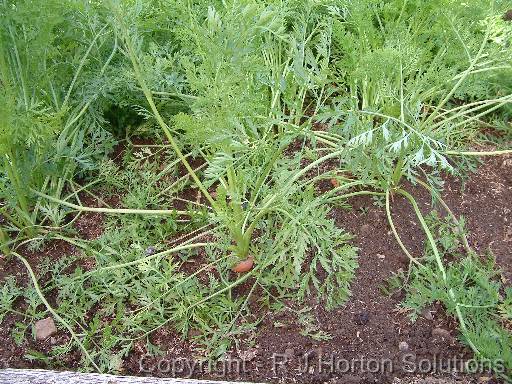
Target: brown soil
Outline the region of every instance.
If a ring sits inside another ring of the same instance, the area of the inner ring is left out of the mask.
[[[417,363],[424,359],[437,367],[422,366],[434,377],[451,377],[450,381],[439,381],[439,383],[470,382],[474,379],[489,383],[496,382],[482,374],[474,378],[454,377],[446,372],[448,360],[468,358],[472,355],[457,340],[456,322],[445,315],[442,307],[434,306],[415,323],[411,322],[406,313],[397,309],[402,297],[400,293],[390,297],[383,294],[380,288],[399,269],[407,270],[408,262],[389,229],[384,209],[375,205],[371,198],[361,197],[351,200],[352,210],[334,209],[331,214],[338,224],[355,235],[353,242],[359,249],[359,267],[356,278],[352,284],[352,296],[344,307],[330,312],[312,298],[303,304],[311,307],[316,323],[333,338],[323,341],[317,341],[302,335],[296,317],[290,312],[268,313],[258,327],[252,343],[242,339],[228,354],[233,359],[246,359],[243,372],[239,375],[230,363],[214,367],[212,372],[199,368],[191,375],[196,378],[227,379],[261,382],[294,383],[437,383],[432,377],[424,381],[404,371],[404,360]],[[444,198],[455,214],[466,217],[470,245],[479,252],[492,251],[503,270],[505,279],[512,280],[512,266],[509,248],[512,238],[510,226],[512,201],[512,157],[497,157],[488,159],[463,187],[459,181],[446,179]],[[172,376],[172,372],[141,372],[141,368],[154,367],[157,362],[163,362],[162,368],[169,368],[170,359],[192,359],[196,356],[190,342],[182,341],[171,329],[161,329],[151,339],[167,354],[157,359],[142,359],[146,352],[143,343],[136,343],[132,352],[124,362],[124,374],[138,375]],[[414,256],[422,254],[424,237],[411,207],[403,198],[395,197],[392,204],[393,218],[404,243]],[[0,329],[0,336],[4,341],[0,347],[0,358],[5,367],[33,367],[23,356],[30,349],[45,351],[50,348],[50,341],[41,342],[27,341],[18,347],[12,341],[9,333],[18,317],[8,315]],[[0,278],[10,275],[26,276],[22,266],[13,259],[0,259]],[[95,223],[101,225],[100,218],[83,216],[84,223],[78,222],[76,227],[85,238],[94,238],[99,233],[93,228]],[[413,193],[425,214],[431,210],[429,194],[418,186],[408,188]],[[173,376],[189,376],[190,370],[180,362]],[[78,363],[73,355],[61,364],[67,368],[77,368]],[[26,256],[33,265],[37,264],[40,253],[30,253]],[[346,361],[352,361],[355,367],[351,373],[343,373]],[[59,257],[59,250],[53,246],[50,257]],[[305,372],[301,370],[307,357],[310,364]],[[331,360],[339,365],[337,371],[329,366]],[[57,338],[62,341],[67,335],[59,334]],[[372,359],[383,362],[377,367]],[[227,367],[228,371],[225,375],[220,372]],[[388,371],[391,364],[394,371]]]
[[[315,305],[315,315],[324,330],[334,337],[327,342],[315,342],[300,336],[298,327],[273,328],[274,321],[283,319],[270,315],[258,330],[257,343],[263,360],[274,352],[283,353],[288,349],[293,352],[292,363],[282,371],[273,375],[249,377],[255,380],[277,380],[318,383],[330,380],[356,383],[391,382],[393,376],[404,376],[401,361],[405,355],[399,351],[400,342],[407,342],[408,348],[407,353],[414,354],[418,360],[440,361],[456,357],[467,358],[469,353],[456,340],[457,334],[455,322],[445,316],[441,307],[430,308],[432,318],[427,313],[415,323],[410,322],[406,314],[396,309],[402,295],[387,297],[382,294],[380,288],[392,274],[402,268],[406,271],[408,260],[399,247],[389,229],[384,209],[374,206],[371,198],[364,197],[351,200],[353,209],[346,211],[338,209],[333,211],[333,215],[338,223],[356,236],[354,242],[359,248],[359,267],[356,279],[352,285],[352,296],[346,306],[333,312],[328,312],[320,305]],[[454,214],[465,216],[470,234],[469,241],[471,246],[479,252],[491,250],[508,278],[512,278],[511,258],[509,247],[512,239],[508,222],[512,217],[510,209],[512,202],[512,171],[510,158],[498,158],[487,161],[471,179],[462,192],[460,182],[447,180],[444,197]],[[388,359],[393,360],[396,371],[388,375],[358,372],[347,376],[319,372],[317,364],[312,374],[297,375],[293,361],[312,351],[317,356],[324,356],[320,361],[328,361],[333,355],[335,360]],[[392,205],[393,218],[404,243],[413,255],[421,255],[424,236],[412,209],[403,198],[396,197]],[[431,211],[431,199],[427,192],[417,187],[411,189],[424,213]],[[438,333],[435,329],[447,330],[446,339],[432,335]]]

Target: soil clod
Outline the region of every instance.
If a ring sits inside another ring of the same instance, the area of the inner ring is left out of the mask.
[[[408,351],[409,350],[409,346],[407,342],[403,341],[399,343],[399,350],[402,352]]]
[[[55,334],[57,331],[54,321],[51,317],[50,317],[40,320],[35,323],[35,333],[36,339],[42,341]]]
[[[356,314],[355,319],[356,324],[361,325],[367,325],[370,319],[370,315],[368,312],[364,311]]]
[[[430,321],[434,320],[434,318],[430,309],[426,308],[422,310],[421,314],[425,319]]]
[[[434,328],[432,331],[432,337],[435,338],[441,338],[447,341],[451,342],[453,341],[453,337],[451,336],[450,332],[442,328]]]

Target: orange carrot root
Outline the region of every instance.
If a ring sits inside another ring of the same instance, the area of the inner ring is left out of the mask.
[[[232,271],[236,273],[242,273],[247,272],[253,268],[254,262],[254,258],[250,255],[248,258],[240,262],[232,268]]]

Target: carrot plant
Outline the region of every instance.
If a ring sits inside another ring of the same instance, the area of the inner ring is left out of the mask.
[[[479,358],[495,359],[510,348],[506,342],[497,349],[489,348],[474,332],[475,313],[481,306],[467,303],[468,299],[457,287],[453,275],[469,265],[446,267],[432,230],[422,214],[414,197],[406,191],[405,180],[422,185],[448,210],[452,224],[462,233],[457,219],[439,196],[439,176],[442,171],[456,173],[461,170],[457,166],[460,157],[511,154],[509,149],[493,151],[463,151],[463,146],[473,141],[483,120],[497,111],[506,109],[512,101],[511,89],[507,81],[499,81],[511,75],[510,50],[496,42],[510,39],[512,30],[492,8],[490,14],[485,12],[483,5],[477,2],[473,5],[472,20],[468,20],[469,14],[457,4],[442,9],[433,4],[435,9],[444,15],[438,16],[428,8],[409,13],[406,2],[402,8],[396,6],[391,8],[370,2],[346,5],[339,14],[336,31],[340,61],[336,64],[339,74],[337,87],[350,93],[350,97],[341,96],[334,100],[332,108],[318,115],[319,122],[327,124],[327,131],[312,132],[311,136],[320,138],[328,151],[333,152],[345,148],[340,157],[343,167],[363,181],[370,190],[355,193],[378,195],[385,195],[385,206],[390,227],[399,245],[409,258],[413,270],[424,278],[424,273],[431,273],[443,295],[443,302],[459,322],[463,339]],[[391,210],[391,200],[394,195],[402,195],[411,204],[425,233],[432,264],[426,266],[423,258],[414,255],[405,247],[393,222]],[[439,40],[434,40],[425,48],[423,31],[417,27],[429,24],[432,29],[428,37],[436,36]],[[475,255],[464,236],[468,264]],[[378,22],[372,26],[366,15],[371,14]],[[485,307],[490,311],[496,311],[497,302]],[[465,101],[460,106],[453,102],[456,97]],[[457,57],[466,59],[454,62],[454,51]],[[434,46],[440,40],[443,46]],[[474,270],[475,277],[481,272]],[[345,54],[351,51],[358,54]]]
[[[113,345],[126,351],[136,339],[144,338],[170,322],[186,335],[192,326],[202,328],[202,344],[213,335],[214,343],[206,345],[218,357],[229,344],[229,335],[239,328],[240,317],[246,313],[248,300],[232,300],[232,291],[243,282],[254,278],[250,295],[258,285],[278,288],[284,294],[298,289],[297,298],[303,298],[312,287],[327,298],[329,307],[340,305],[349,295],[349,282],[356,266],[354,248],[345,243],[350,237],[327,218],[328,210],[316,196],[310,182],[298,182],[320,162],[301,169],[302,153],[288,159],[283,153],[292,141],[300,140],[301,132],[310,122],[301,127],[312,93],[325,98],[324,89],[327,82],[330,23],[311,4],[307,9],[282,6],[276,8],[254,4],[230,4],[217,8],[179,9],[189,22],[175,29],[183,57],[179,62],[167,58],[187,80],[186,85],[178,90],[153,90],[152,68],[137,28],[148,9],[110,5],[107,9],[114,23],[100,31],[111,36],[114,53],[123,52],[127,61],[120,65],[130,73],[122,82],[144,94],[145,102],[139,99],[141,113],[160,130],[172,157],[185,166],[188,178],[207,200],[184,211],[169,209],[96,208],[82,205],[72,181],[68,181],[71,190],[65,197],[53,196],[33,185],[31,193],[49,204],[57,204],[66,214],[88,212],[115,215],[117,224],[126,229],[118,240],[108,233],[103,241],[121,246],[116,249],[108,248],[108,265],[86,274],[87,280],[66,280],[65,284],[72,291],[75,284],[88,286],[93,293],[106,270],[119,287],[126,287],[136,272],[146,271],[157,274],[163,257],[174,252],[174,247],[143,258],[136,258],[137,251],[156,247],[146,242],[125,242],[128,232],[137,238],[147,228],[159,227],[158,244],[181,227],[192,231],[192,239],[201,239],[209,233],[214,234],[221,252],[209,250],[210,267],[216,269],[219,276],[210,276],[207,286],[193,276],[208,270],[202,269],[187,278],[176,272],[181,263],[172,262],[169,275],[164,278],[165,286],[176,286],[169,278],[183,283],[184,293],[158,285],[148,302],[127,321],[137,332],[133,335],[124,326]],[[87,342],[100,343],[100,347],[94,346],[89,363],[104,368],[102,348],[93,322],[90,333],[83,337]],[[170,118],[160,108],[167,105],[163,98],[181,99],[190,110]],[[146,200],[158,205],[164,195],[153,189],[168,173],[162,171],[144,191]],[[210,223],[197,229],[187,226],[192,220],[177,219],[178,215],[192,216],[204,207]],[[255,267],[242,276],[232,276],[231,267],[250,255],[256,259]],[[59,239],[70,242],[101,263],[103,256],[93,248],[67,236],[57,235]],[[187,159],[201,154],[207,164],[203,179]],[[129,178],[118,186],[131,186],[127,196],[139,206],[143,200]],[[87,304],[80,302],[75,305],[84,311],[96,302],[108,303],[109,290]],[[63,303],[60,312],[63,325],[74,323],[75,311],[65,311]],[[305,273],[301,270],[311,249],[317,250]],[[215,57],[208,46],[225,46]],[[229,318],[224,318],[226,302],[234,314]],[[316,277],[320,268],[328,272],[325,280]],[[119,255],[131,261],[112,265]],[[57,182],[63,187],[70,176],[63,175]],[[216,246],[207,242],[194,245],[190,248]],[[111,271],[120,271],[130,280],[124,280]],[[156,51],[169,52],[174,48],[163,46]],[[172,170],[178,163],[174,161],[166,169]],[[212,313],[210,305],[220,306]],[[321,101],[311,103],[318,109]],[[201,16],[207,10],[206,22]],[[57,236],[48,231],[48,238]],[[288,24],[296,18],[295,26]],[[170,195],[173,202],[180,199]],[[192,146],[190,154],[184,151]],[[13,254],[18,255],[18,245]],[[157,308],[161,315],[155,316]]]
[[[304,115],[304,100],[308,91],[320,89],[326,81],[326,76],[317,80],[314,74],[308,74],[306,68],[316,58],[305,54],[312,54],[311,44],[323,51],[328,51],[328,41],[318,41],[318,30],[328,27],[322,24],[311,30],[312,20],[300,20],[291,33],[286,33],[286,17],[293,12],[254,5],[231,5],[225,9],[224,20],[214,7],[209,6],[206,22],[200,22],[190,10],[186,18],[191,23],[179,30],[197,54],[196,64],[185,56],[181,64],[186,74],[192,92],[190,106],[194,114],[179,114],[174,118],[176,130],[184,130],[184,140],[199,141],[202,145],[201,153],[209,164],[205,174],[207,178],[206,182],[201,181],[186,159],[156,105],[152,90],[148,88],[145,71],[141,64],[141,53],[136,51],[137,32],[129,29],[121,8],[114,8],[117,24],[122,26],[120,33],[126,45],[128,56],[133,66],[134,75],[145,95],[155,119],[196,185],[229,231],[234,242],[233,251],[241,260],[248,256],[252,235],[260,220],[273,210],[283,190],[275,193],[261,208],[256,204],[263,199],[261,192],[282,152],[293,138],[294,134],[278,135],[274,130],[275,121],[282,128],[286,121],[298,122]],[[213,200],[207,186],[216,185],[217,202]],[[295,56],[293,60],[280,58],[284,52]],[[209,48],[217,43],[220,48],[213,53]],[[249,88],[241,79],[251,79]],[[300,46],[307,47],[307,52],[297,51]],[[288,89],[283,90],[283,81],[287,80]],[[246,110],[253,110],[249,117]],[[227,40],[231,44],[223,47]]]
[[[477,256],[474,252],[461,254],[460,249],[463,242],[464,228],[454,231],[452,218],[445,220],[432,213],[424,219],[436,238],[434,242],[427,242],[425,249],[425,254],[422,265],[412,267],[410,278],[404,282],[407,295],[402,306],[410,311],[410,316],[415,320],[419,312],[436,301],[442,302],[450,314],[460,319],[463,338],[473,349],[478,357],[493,364],[489,368],[497,370],[498,375],[508,380],[512,361],[510,333],[501,325],[510,318],[507,313],[510,309],[510,291],[507,289],[505,297],[500,293],[502,286],[499,277],[499,272],[492,255]],[[444,278],[440,280],[435,253],[439,253],[442,258],[449,256],[453,260],[446,264]],[[500,358],[504,367],[495,366]],[[446,290],[447,285],[451,290]]]
[[[116,44],[112,45],[106,26],[93,19],[89,9],[80,14],[71,2],[47,2],[36,17],[32,2],[12,2],[5,0],[1,2],[2,24],[0,39],[1,60],[0,65],[2,109],[1,144],[2,167],[5,177],[2,181],[2,193],[6,203],[4,215],[10,226],[9,232],[34,236],[40,227],[49,223],[57,226],[62,218],[31,192],[31,188],[48,192],[57,198],[62,194],[66,181],[93,168],[93,161],[108,151],[112,144],[111,136],[100,125],[103,121],[98,112],[102,108],[97,101],[102,88],[94,85],[102,79],[117,50]],[[101,143],[104,149],[93,148]]]

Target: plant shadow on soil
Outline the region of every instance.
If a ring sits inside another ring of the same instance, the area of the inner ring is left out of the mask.
[[[397,307],[403,298],[403,292],[385,295],[380,288],[392,275],[401,269],[407,271],[408,260],[399,247],[389,228],[384,208],[377,207],[369,197],[357,197],[350,200],[353,209],[334,208],[331,214],[338,224],[354,235],[353,244],[359,248],[359,266],[356,277],[352,284],[352,294],[345,306],[333,311],[328,311],[312,297],[304,306],[313,308],[311,312],[321,329],[331,336],[330,340],[318,341],[300,334],[302,329],[293,313],[268,311],[258,326],[253,347],[242,340],[230,355],[235,359],[246,358],[243,370],[205,372],[200,369],[192,373],[193,378],[263,382],[331,383],[391,383],[395,377],[406,377],[411,375],[403,370],[405,355],[414,356],[417,362],[423,359],[440,364],[454,358],[469,359],[472,354],[457,341],[456,321],[447,317],[440,306],[434,306],[414,323]],[[480,254],[492,250],[507,286],[512,278],[512,262],[509,247],[512,241],[512,230],[510,225],[512,201],[512,157],[488,158],[463,186],[459,181],[447,177],[443,197],[456,216],[465,216],[470,245]],[[11,338],[11,330],[20,319],[17,315],[7,315],[0,329],[0,360],[6,368],[48,368],[42,362],[32,363],[24,358],[27,352],[33,350],[45,353],[51,349],[53,343],[64,344],[70,337],[61,331],[52,339],[37,343],[30,336],[18,347]],[[422,255],[424,235],[411,207],[402,197],[395,197],[392,206],[393,219],[405,245],[413,255]],[[144,360],[143,368],[157,366],[158,360],[194,359],[196,355],[191,342],[181,339],[172,329],[162,329],[154,333],[150,341],[166,353],[161,358]],[[172,376],[173,372],[141,372],[141,359],[146,353],[144,343],[136,344],[123,364],[123,374],[162,376]],[[42,251],[25,254],[36,270],[38,261],[43,255],[54,259],[77,251],[63,242],[53,242]],[[101,214],[85,214],[74,225],[83,238],[93,238],[101,235]],[[0,264],[0,279],[11,276],[26,284],[28,280],[22,266],[13,260],[1,259]],[[425,215],[431,210],[431,197],[424,189],[409,186]],[[79,369],[80,357],[75,351],[62,360],[57,368]],[[374,373],[375,366],[359,365],[362,358],[366,365],[371,360],[393,362],[393,373],[381,367]],[[328,363],[331,359],[336,362],[354,361],[354,368],[346,372],[344,364],[333,370]],[[185,368],[174,372],[174,376],[189,376],[191,372]],[[238,289],[238,295],[246,293],[249,282]],[[303,372],[305,356],[309,359],[309,371]],[[274,364],[283,361],[283,354],[289,361],[284,364]],[[324,362],[320,371],[318,361]],[[256,294],[251,303],[259,299]]]

